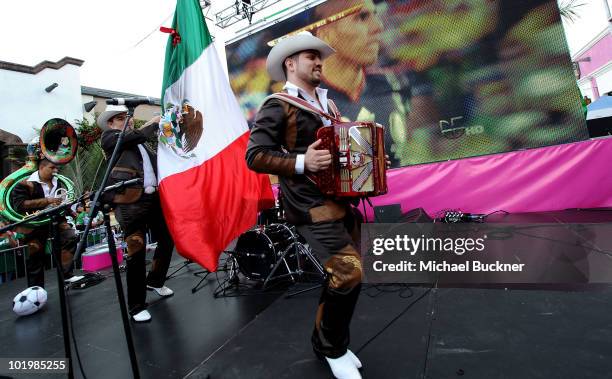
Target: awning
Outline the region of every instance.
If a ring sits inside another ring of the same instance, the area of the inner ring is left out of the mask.
[[[596,119],[601,118],[612,117],[612,96],[602,96],[597,100],[593,102],[587,106],[587,120]]]

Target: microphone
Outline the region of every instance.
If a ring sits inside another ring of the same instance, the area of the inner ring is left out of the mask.
[[[114,190],[122,187],[126,187],[131,186],[136,184],[140,184],[144,181],[143,180],[142,178],[136,178],[128,180],[122,181],[121,181],[113,185],[107,186],[104,188],[103,192],[106,192]],[[95,192],[92,192],[89,196],[89,201],[93,201],[95,197]]]
[[[106,99],[106,103],[110,105],[124,105],[128,107],[135,107],[139,105],[146,104],[153,104],[154,102],[152,98],[146,97],[137,97],[133,98],[118,98]]]
[[[142,183],[144,179],[140,178],[136,178],[128,180],[122,181],[121,181],[113,185],[105,187],[103,191],[110,191],[121,187],[125,187],[133,185]]]

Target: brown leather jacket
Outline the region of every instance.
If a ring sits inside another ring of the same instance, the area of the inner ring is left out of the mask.
[[[32,213],[43,209],[50,204],[47,198],[45,198],[44,191],[41,184],[36,182],[30,182],[25,179],[15,186],[15,187],[11,193],[11,204],[14,209],[21,214]],[[58,183],[58,188],[61,188],[61,183]]]
[[[295,225],[339,219],[343,217],[347,208],[346,202],[342,200],[332,199],[323,195],[316,185],[304,175],[299,175],[295,173],[296,154],[305,154],[308,146],[316,141],[316,132],[323,124],[320,117],[277,99],[269,99],[260,109],[257,115],[251,132],[246,154],[247,167],[256,172],[278,175],[282,196],[282,202],[287,220]]]
[[[158,124],[154,123],[138,129],[127,130],[122,141],[122,147],[116,163],[111,172],[108,185],[111,185],[121,181],[137,178],[144,178],[143,163],[142,156],[137,146],[146,142],[148,138],[154,136],[158,128]],[[101,144],[106,156],[107,160],[111,157],[121,131],[110,129],[103,132],[101,138]],[[156,153],[145,146],[154,170],[157,176],[157,164]],[[139,189],[139,195],[132,200],[137,201],[142,193],[142,183],[134,187]],[[124,191],[118,191],[118,193],[124,193]]]

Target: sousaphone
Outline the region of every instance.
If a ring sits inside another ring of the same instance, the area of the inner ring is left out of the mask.
[[[38,163],[43,157],[57,165],[63,165],[69,163],[76,155],[78,144],[76,130],[66,121],[59,118],[54,118],[47,121],[42,128],[38,140],[27,145],[27,156],[25,165],[5,178],[0,183],[0,216],[10,222],[17,222],[23,220],[27,215],[17,212],[13,207],[10,201],[12,191],[18,183],[26,179],[38,169]],[[55,195],[62,197],[63,201],[71,201],[75,199],[74,183],[64,175],[56,174],[57,179],[61,184],[62,193]],[[38,226],[51,222],[49,218],[29,222],[27,226]]]

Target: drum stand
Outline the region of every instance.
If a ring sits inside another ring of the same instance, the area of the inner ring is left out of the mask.
[[[208,276],[214,272],[212,272],[206,269],[194,272],[193,275],[201,279],[199,281],[191,290],[191,292],[194,293],[198,291],[205,286],[201,284],[208,278]],[[227,261],[231,258],[227,258],[225,262],[221,268],[217,268],[219,269],[215,272],[230,272],[230,279],[228,280],[233,280],[233,276],[232,278],[235,263],[232,257],[232,266],[228,270]],[[195,262],[190,261],[191,264]],[[225,250],[224,253],[228,253]]]
[[[229,256],[225,262],[223,269],[219,271],[224,271],[228,273],[227,278],[223,280],[223,282],[219,283],[213,294],[214,298],[225,297],[228,289],[234,286],[238,287],[240,286],[240,282],[238,274],[238,264],[234,256],[230,252],[226,251]]]
[[[193,275],[201,279],[199,281],[191,290],[193,294],[203,287],[200,287],[202,283],[208,276],[211,272],[205,269],[194,272],[193,271]],[[190,264],[195,263],[190,259],[186,259],[178,268],[174,270],[171,274],[167,275],[166,280],[168,280],[178,275],[179,272],[185,268],[187,268]],[[205,275],[202,277],[199,275]]]
[[[166,280],[172,279],[174,277],[178,275],[178,271],[179,272],[183,269],[189,266],[190,264],[194,263],[196,263],[189,259],[186,259],[181,265],[170,274],[169,273],[166,277]]]
[[[191,292],[194,293],[201,289],[203,287],[202,284],[212,272],[211,272],[206,269],[196,271],[191,273],[200,279],[196,285],[192,287]],[[166,280],[172,279],[177,276],[180,271],[186,268],[191,264],[198,264],[190,259],[186,259],[183,263],[170,274],[166,276]],[[219,269],[217,272],[224,272],[229,271],[225,264],[224,267]],[[233,260],[232,265],[236,264]]]
[[[201,279],[199,281],[191,290],[191,292],[194,293],[201,289],[200,285],[208,276],[211,272],[205,269],[194,272],[193,271],[193,275]],[[166,276],[166,280],[171,279],[178,275],[180,271],[186,268],[191,264],[195,264],[195,262],[190,259],[186,259],[181,265],[170,274]],[[200,277],[203,273],[204,277]]]
[[[297,235],[294,235],[292,243],[281,253],[280,257],[263,283],[262,289],[265,290],[269,282],[275,280],[290,277],[293,283],[297,282],[296,278],[299,279],[306,275],[312,275],[319,276],[323,282],[326,277],[326,273],[323,267],[317,258],[314,256],[309,247],[308,248],[303,244],[297,240]],[[316,272],[304,271],[302,267],[302,263],[300,258],[303,258],[311,263],[316,270]],[[287,261],[291,253],[295,253],[296,266],[296,270],[292,271]],[[283,265],[287,271],[285,274],[275,275],[277,270]]]

